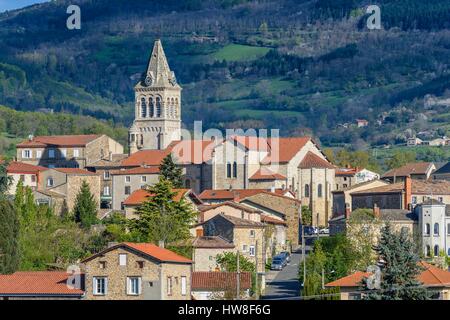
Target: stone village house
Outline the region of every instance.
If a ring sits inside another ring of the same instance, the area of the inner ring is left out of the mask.
[[[192,261],[171,251],[149,243],[121,243],[110,247],[82,261],[82,268],[85,275],[85,298],[90,300],[191,300],[191,285]]]
[[[105,135],[66,135],[64,136],[38,136],[36,137],[30,136],[29,139],[17,145],[17,152],[16,157],[17,161],[29,164],[52,168],[79,168],[83,169],[87,166],[93,163],[110,156],[110,154],[123,154],[123,146],[114,140]]]
[[[87,182],[97,204],[98,208],[100,208],[100,177],[98,174],[85,170],[77,168],[54,168],[42,172],[38,187],[34,192],[35,201],[40,204],[46,204],[52,206],[57,214],[62,214],[61,210],[66,210],[71,211],[75,205],[76,198],[82,186],[83,182]]]

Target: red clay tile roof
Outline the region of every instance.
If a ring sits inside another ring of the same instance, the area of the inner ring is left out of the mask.
[[[449,195],[450,193],[450,181],[442,180],[435,180],[425,181],[412,179],[412,195]],[[369,189],[358,191],[351,193],[353,195],[361,194],[384,193],[401,193],[404,189],[404,182],[398,182],[400,183],[390,184]]]
[[[267,168],[261,168],[252,175],[249,179],[250,180],[286,180],[286,178],[285,176],[278,173],[274,173],[274,172]]]
[[[123,160],[129,156],[125,154],[112,154],[111,157],[111,161],[109,158],[101,159],[97,161],[86,166],[87,167],[95,167],[99,168],[106,167],[120,167]]]
[[[286,163],[290,161],[309,141],[312,141],[311,137],[292,137],[288,138],[273,138],[269,140],[270,148],[270,154],[261,162],[266,163]]]
[[[16,146],[19,148],[34,147],[46,147],[50,146],[65,147],[84,147],[89,143],[102,136],[100,135],[62,135],[60,136],[39,136],[35,137],[31,140],[26,140]]]
[[[334,169],[335,167],[330,163],[328,161],[309,151],[305,156],[299,165],[299,168],[303,169],[316,168],[325,168]]]
[[[380,177],[383,178],[388,178],[396,176],[397,177],[403,177],[408,176],[412,174],[419,174],[424,175],[429,171],[430,171],[433,164],[434,163],[426,162],[419,162],[417,163],[410,163],[403,166],[402,167],[393,169],[385,173]]]
[[[170,144],[167,149],[171,152],[175,162],[179,164],[201,164],[207,162],[211,160],[213,151],[215,146],[217,142],[210,140],[184,140],[180,141],[175,141]]]
[[[233,216],[227,215],[221,213],[215,216],[209,220],[204,223],[206,223],[218,217],[221,217],[227,220],[235,226],[237,227],[241,227],[248,228],[246,227],[252,228],[250,227],[260,228],[264,227],[264,224],[260,222],[245,219],[239,218]]]
[[[201,236],[203,237],[198,237],[193,240],[192,242],[192,246],[196,248],[225,248],[223,249],[230,248],[235,248],[234,244],[229,242],[221,237],[217,236]]]
[[[287,223],[284,221],[280,219],[274,218],[266,215],[262,215],[261,217],[261,221],[265,223],[277,225],[282,225],[287,226]]]
[[[132,243],[126,242],[122,244],[148,255],[153,257],[163,262],[171,262],[188,263],[192,263],[192,260],[177,254],[174,252],[164,248],[155,245],[150,243]]]
[[[450,286],[450,272],[436,267],[428,263],[422,261],[420,264],[425,270],[419,275],[418,280],[427,286]]]
[[[151,174],[159,174],[160,170],[158,166],[155,166],[151,167],[139,167],[128,169],[120,170],[116,170],[111,172],[112,175],[132,175]]]
[[[429,195],[433,194],[434,195],[450,195],[450,181],[444,180],[431,180],[425,181],[412,179],[412,194]]]
[[[162,161],[171,151],[166,149],[164,150],[142,150],[132,154],[121,162],[121,166],[129,166],[134,167],[147,165],[148,166],[159,166]]]
[[[354,175],[360,171],[362,170],[359,168],[337,168],[334,175],[339,176]]]
[[[80,289],[69,289],[67,286],[67,280],[70,275],[65,272],[55,271],[36,271],[32,272],[16,272],[10,275],[0,275],[0,296],[16,295],[25,296],[25,295],[30,296],[82,296],[85,292]]]
[[[239,189],[227,190],[223,189],[215,190],[208,189],[203,191],[199,196],[200,199],[205,200],[228,200],[239,201],[245,198],[256,194],[265,193],[276,194],[277,195],[284,196],[284,194],[287,190],[280,189],[276,189],[274,193],[270,192],[269,190],[261,189]]]
[[[37,166],[20,162],[10,162],[7,168],[7,172],[9,173],[24,174],[37,174],[40,172],[48,170],[49,169],[41,166]]]
[[[263,211],[238,203],[237,203],[233,201],[226,201],[224,202],[212,205],[204,205],[199,207],[199,211],[204,212],[220,207],[225,206],[230,206],[247,212],[254,213],[260,213]]]
[[[81,175],[98,175],[98,174],[93,172],[82,169],[76,168],[55,168],[52,170],[55,170],[66,174]]]
[[[366,272],[358,271],[354,273],[336,280],[329,283],[325,284],[325,287],[358,287],[361,285],[363,278],[367,278],[372,274],[368,272]]]
[[[106,249],[96,254],[91,256],[81,262],[83,263],[87,262],[110,251],[114,250],[118,248],[126,248],[137,251],[143,254],[151,257],[162,262],[185,263],[192,263],[192,260],[185,257],[179,255],[174,252],[164,248],[162,248],[151,243],[138,243],[124,242]]]
[[[205,162],[211,160],[212,153],[214,146],[214,141],[208,140],[184,140],[180,141],[173,141],[165,150],[141,150],[131,155],[122,161],[122,166],[141,166],[145,165],[152,166],[159,166],[165,157],[167,157],[171,152],[175,162],[179,164],[187,164],[191,163],[200,164]]]
[[[154,195],[149,192],[149,191],[143,189],[139,189],[135,191],[122,203],[125,205],[133,206],[137,206],[141,204],[148,199]],[[186,194],[186,193],[190,191],[190,189],[174,189],[173,191],[177,193],[174,198],[175,201],[180,201]]]
[[[192,272],[192,280],[191,291],[217,291],[232,290],[237,287],[237,272]],[[240,281],[240,288],[244,290],[251,288],[251,272],[241,272],[239,277]]]
[[[358,194],[363,194],[382,193],[401,193],[404,189],[404,183],[397,183],[393,184],[390,184],[377,187],[369,189],[352,192],[351,195]]]
[[[270,147],[270,139],[253,136],[232,136],[231,139],[232,140],[245,147],[246,149],[251,150],[256,150],[262,152],[267,151],[265,152],[269,152],[271,148]]]
[[[424,269],[417,278],[424,286],[450,286],[450,272],[436,267],[428,263],[422,261],[418,263]],[[342,278],[336,280],[325,285],[327,287],[359,287],[362,279],[371,275],[371,273],[358,271],[357,272]]]

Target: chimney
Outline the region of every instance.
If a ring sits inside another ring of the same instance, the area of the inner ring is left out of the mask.
[[[350,206],[347,202],[345,205],[345,217],[347,221],[350,217],[351,212],[350,210]]]
[[[203,237],[204,234],[203,229],[197,229],[196,232],[196,236],[199,237]]]
[[[161,248],[165,248],[165,241],[163,240],[161,240],[158,242],[158,246]]]
[[[378,219],[381,218],[380,209],[376,203],[374,203],[373,208],[373,213],[374,217]]]
[[[410,204],[411,204],[412,198],[412,180],[410,176],[406,176],[408,177],[405,177],[404,186],[404,196],[403,209],[408,209]]]
[[[118,242],[108,242],[107,247],[108,248],[114,247],[114,246],[118,245]]]

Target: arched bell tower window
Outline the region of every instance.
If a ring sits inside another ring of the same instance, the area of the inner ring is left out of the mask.
[[[156,99],[156,117],[161,117],[162,114],[161,99],[162,98],[158,97]]]
[[[172,118],[176,118],[176,107],[174,98],[172,98],[171,101],[171,116]]]
[[[152,117],[153,119],[154,115],[154,102],[153,97],[150,97],[149,102],[149,117]]]
[[[141,117],[144,118],[147,116],[147,106],[146,101],[144,97],[142,97],[141,100]]]
[[[174,118],[177,119],[178,119],[179,115],[178,117],[178,100],[176,97],[175,100],[173,103],[173,108],[174,112],[173,110]]]

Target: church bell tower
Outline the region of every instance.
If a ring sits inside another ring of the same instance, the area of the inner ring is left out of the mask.
[[[140,150],[147,150],[164,149],[173,141],[181,140],[181,92],[182,88],[178,85],[174,72],[170,70],[162,45],[160,40],[156,40],[149,61],[146,72],[142,76],[140,80],[135,87],[135,119],[129,131],[129,146],[130,154],[134,153]]]

